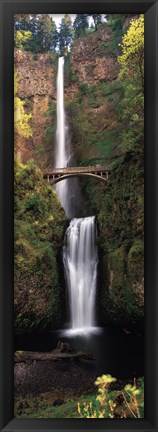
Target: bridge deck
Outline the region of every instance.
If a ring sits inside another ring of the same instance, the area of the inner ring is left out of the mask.
[[[48,171],[50,172],[45,172],[43,177],[47,179],[47,181],[53,184],[57,183],[62,180],[70,178],[76,176],[83,176],[92,177],[100,180],[107,181],[109,176],[110,171],[106,168],[102,166],[98,165],[99,166],[78,167],[54,168]]]
[[[104,166],[105,167],[98,165],[100,166],[96,166],[78,167],[72,167],[58,168],[54,168],[44,173],[44,178],[46,178],[48,176],[53,176],[71,174],[84,173],[88,173],[97,174],[109,172],[109,169]]]

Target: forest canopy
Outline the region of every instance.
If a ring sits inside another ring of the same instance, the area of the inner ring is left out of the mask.
[[[118,15],[87,14],[77,14],[73,22],[70,14],[65,14],[57,28],[57,26],[52,16],[48,14],[26,14],[19,14],[14,17],[15,34],[14,35],[15,47],[23,49],[27,51],[31,51],[36,53],[52,51],[64,54],[65,50],[70,50],[74,41],[79,38],[97,30],[99,25],[108,25],[119,35],[122,30],[122,25],[126,18],[126,15],[120,15],[121,21]]]

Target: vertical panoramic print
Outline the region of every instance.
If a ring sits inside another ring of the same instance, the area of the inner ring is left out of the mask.
[[[144,417],[144,216],[144,16],[139,14],[39,14],[19,14],[14,16],[14,123],[15,201],[14,222],[15,232],[14,324],[14,414],[16,418],[100,418],[123,419]]]

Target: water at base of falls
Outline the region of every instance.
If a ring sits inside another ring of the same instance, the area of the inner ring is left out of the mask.
[[[60,333],[62,336],[69,337],[81,336],[88,337],[91,335],[97,335],[102,333],[102,329],[101,327],[97,327],[92,326],[92,327],[74,328],[67,329],[65,330],[61,330]]]
[[[72,219],[66,232],[65,239],[66,244],[63,249],[63,258],[70,305],[70,310],[71,320],[70,329],[65,332],[73,334],[84,334],[95,331],[95,300],[97,276],[97,265],[98,261],[96,241],[96,229],[95,216],[83,218],[76,218]]]

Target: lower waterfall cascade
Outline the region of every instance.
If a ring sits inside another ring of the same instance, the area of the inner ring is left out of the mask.
[[[84,218],[76,218],[72,219],[65,235],[65,240],[66,244],[63,249],[63,258],[70,305],[71,327],[72,332],[86,332],[93,328],[95,324],[95,301],[97,277],[97,268],[98,258],[96,242],[96,227],[95,216],[91,216]]]

